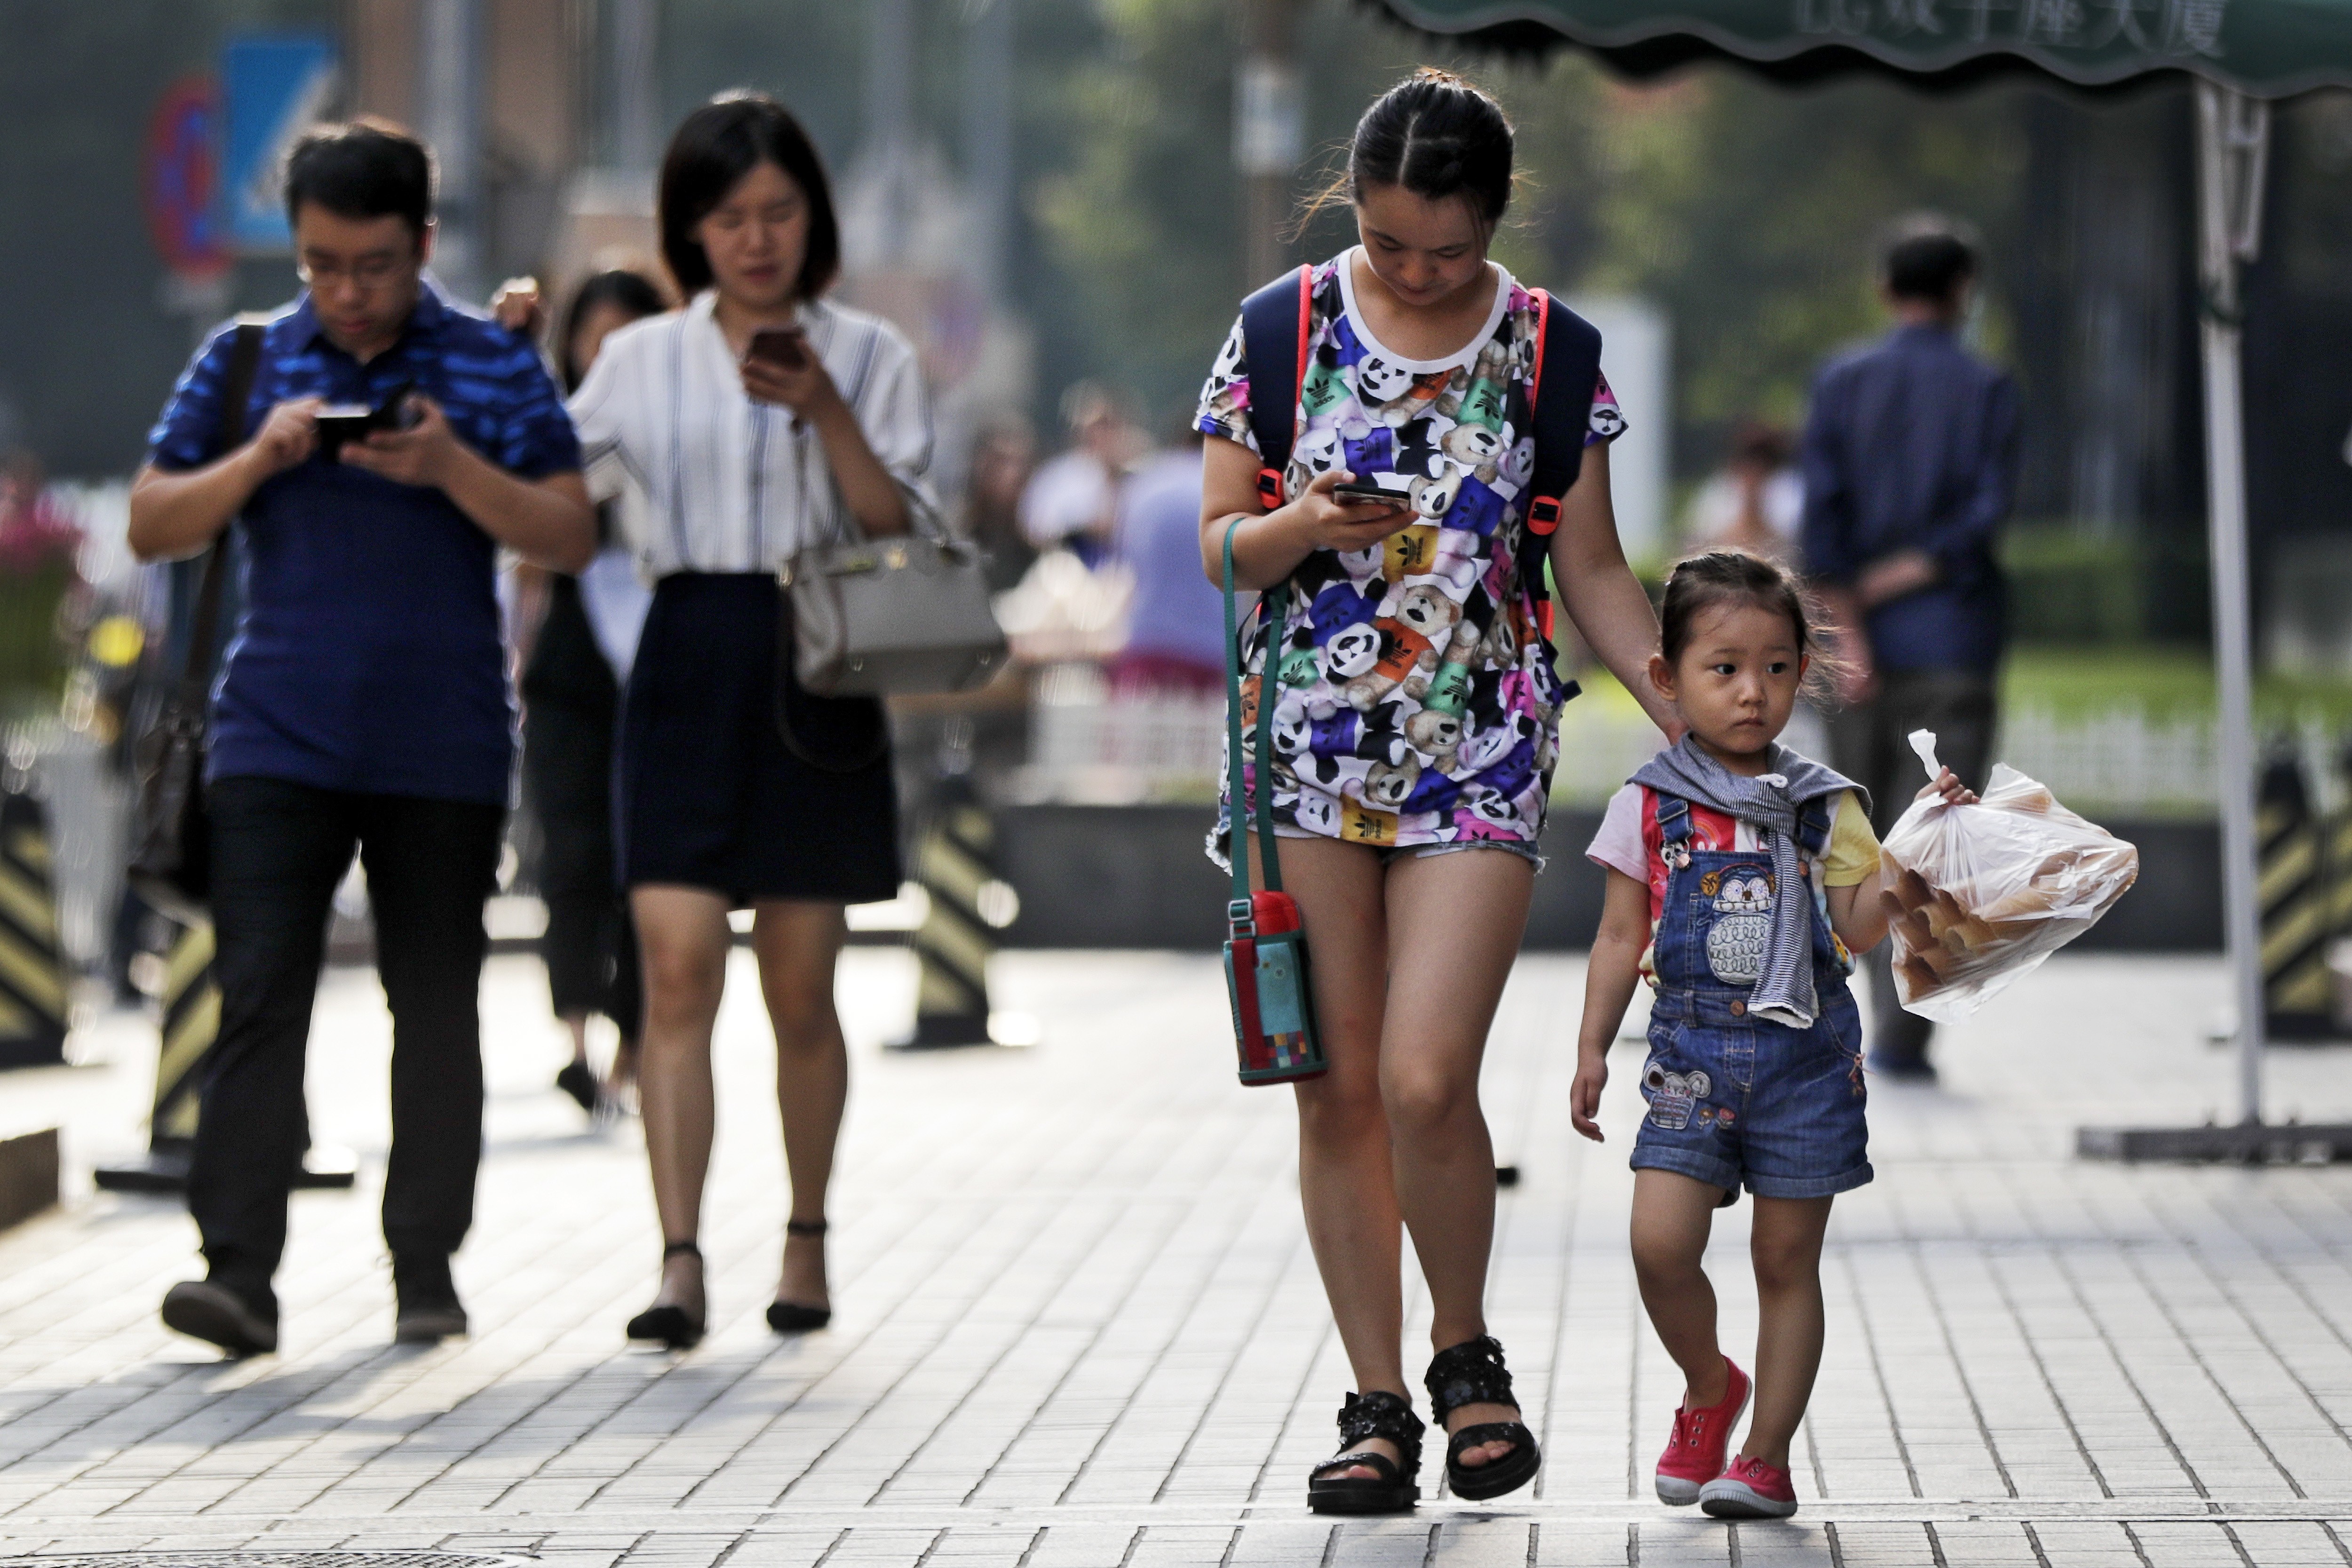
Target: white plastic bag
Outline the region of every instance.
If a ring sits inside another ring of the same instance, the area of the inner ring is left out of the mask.
[[[1890,831],[1882,848],[1900,874],[1885,894],[1898,997],[1907,1011],[1942,1023],[1957,1022],[2084,931],[2129,889],[2137,875],[2137,849],[2056,803],[2047,788],[2004,764],[1995,764],[1979,805],[1956,807],[1935,796],[1915,802]],[[1932,778],[1940,774],[1933,732],[1922,729],[1908,737]]]

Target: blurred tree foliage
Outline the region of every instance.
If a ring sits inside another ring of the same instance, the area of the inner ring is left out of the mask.
[[[1925,207],[1948,212],[1982,230],[1996,259],[1979,339],[1998,358],[2010,336],[1998,259],[2017,228],[2026,148],[2015,86],[1939,99],[1869,79],[1794,93],[1710,68],[1654,86],[1617,82],[1586,58],[1564,53],[1547,63],[1460,58],[1353,5],[1325,0],[1305,27],[1310,142],[1335,169],[1356,116],[1373,95],[1423,60],[1457,67],[1496,93],[1517,123],[1525,189],[1497,256],[1528,280],[1563,289],[1641,294],[1667,310],[1675,337],[1679,467],[1699,472],[1713,463],[1721,432],[1741,417],[1797,420],[1811,372],[1822,356],[1879,324],[1870,272],[1874,238],[1891,218]],[[1235,40],[1233,7],[1223,0],[1106,0],[1093,7],[1108,46],[1078,64],[1061,85],[1055,107],[1068,161],[1033,185],[1032,210],[1100,374],[1126,382],[1166,412],[1192,394],[1240,294],[1238,190],[1226,156]],[[1341,213],[1309,225],[1298,253],[1327,256],[1352,237]]]

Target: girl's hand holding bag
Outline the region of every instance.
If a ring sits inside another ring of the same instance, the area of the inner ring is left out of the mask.
[[[1315,1026],[1304,932],[1296,901],[1282,889],[1271,808],[1270,727],[1274,701],[1262,687],[1256,722],[1255,767],[1245,781],[1242,721],[1242,658],[1237,624],[1234,553],[1234,521],[1226,531],[1222,550],[1228,688],[1229,843],[1233,879],[1224,959],[1242,1081],[1244,1086],[1297,1081],[1319,1077],[1328,1069]],[[1252,892],[1249,870],[1250,826],[1244,815],[1253,795],[1265,889]],[[1281,625],[1287,588],[1269,589],[1261,603],[1272,625]]]

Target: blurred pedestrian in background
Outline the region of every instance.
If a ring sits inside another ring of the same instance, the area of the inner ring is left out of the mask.
[[[767,1319],[780,1333],[821,1327],[831,1316],[824,1260],[825,1200],[848,1076],[833,986],[847,904],[893,898],[901,879],[887,726],[877,701],[816,699],[795,681],[775,574],[803,551],[845,536],[901,534],[937,508],[929,489],[929,422],[917,355],[895,328],[823,299],[839,269],[839,235],[825,171],[802,126],[772,99],[730,93],[688,115],[670,142],[658,184],[662,255],[688,305],[611,335],[572,404],[593,465],[615,453],[644,480],[657,526],[640,542],[640,563],[658,580],[626,690],[618,769],[621,872],[635,920],[646,988],[639,1095],[665,1251],[656,1301],[628,1323],[628,1335],[681,1348],[701,1338],[708,1312],[698,1226],[715,1123],[711,1041],[731,945],[730,910],[753,910],[752,943],[774,1035],[791,1199],[781,1277]]]
[[[1214,694],[1223,689],[1225,664],[1221,593],[1200,572],[1200,524],[1202,479],[1202,436],[1188,429],[1176,447],[1145,458],[1121,487],[1114,534],[1114,557],[1133,572],[1128,640],[1108,671],[1113,692],[1121,697]]]
[[[1066,391],[1061,406],[1071,446],[1036,468],[1021,498],[1020,519],[1024,533],[1038,550],[1070,548],[1089,567],[1100,564],[1109,552],[1121,480],[1147,445],[1115,392],[1094,382],[1076,382]]]
[[[1019,504],[1036,462],[1036,437],[1028,420],[1015,413],[1003,416],[984,426],[977,435],[970,458],[958,532],[984,551],[989,587],[999,594],[1019,584],[1039,553],[1020,529]]]
[[[1282,879],[1301,909],[1328,1073],[1297,1086],[1305,1223],[1355,1384],[1339,1415],[1340,1449],[1308,1475],[1309,1507],[1341,1514],[1403,1511],[1414,1507],[1422,1437],[1402,1359],[1401,1244],[1409,1234],[1430,1293],[1432,1359],[1424,1376],[1454,1495],[1476,1501],[1524,1487],[1541,1461],[1486,1312],[1496,1182],[1477,1085],[1488,1032],[1526,926],[1565,695],[1539,622],[1543,579],[1519,558],[1537,463],[1532,394],[1539,303],[1487,254],[1513,191],[1513,131],[1494,99],[1448,72],[1423,68],[1368,108],[1355,130],[1344,184],[1361,240],[1308,277],[1297,407],[1278,416],[1300,431],[1275,510],[1262,507],[1247,335],[1238,321],[1215,361],[1196,415],[1207,441],[1200,552],[1218,579],[1228,543],[1240,587],[1286,588],[1284,625],[1258,623],[1248,642],[1242,702],[1265,701],[1281,761],[1253,771],[1281,839]],[[1580,457],[1545,552],[1565,607],[1600,658],[1670,735],[1681,725],[1647,675],[1659,627],[1615,532],[1607,442],[1625,426],[1588,337],[1552,303],[1559,354],[1543,385]],[[1399,504],[1334,496],[1350,477],[1392,490]],[[1218,834],[1248,830],[1251,800],[1224,801]]]
[[[1787,431],[1761,421],[1743,421],[1734,431],[1725,467],[1697,488],[1685,514],[1684,533],[1686,550],[1732,549],[1793,568],[1801,553],[1800,533],[1803,512],[1802,481],[1794,463],[1796,442]],[[1785,732],[1786,744],[1807,756],[1826,756],[1831,746],[1822,699],[1810,687],[1801,690]]]
[[[1785,430],[1757,421],[1744,421],[1734,430],[1725,467],[1697,487],[1685,511],[1684,529],[1685,550],[1736,549],[1783,564],[1792,564],[1797,555],[1803,509],[1801,479],[1794,465],[1795,443]]]
[[[519,565],[518,643],[524,705],[522,784],[540,834],[537,883],[548,919],[541,944],[553,1010],[570,1031],[573,1058],[558,1074],[556,1085],[593,1114],[617,1108],[635,1089],[643,1008],[640,967],[632,921],[616,877],[613,837],[612,766],[620,699],[652,596],[638,577],[620,516],[625,496],[599,504],[599,554],[578,577]],[[623,268],[593,273],[580,285],[562,322],[555,355],[567,394],[576,392],[609,333],[667,308],[658,286],[640,272]],[[610,1017],[620,1034],[610,1076],[600,1082],[590,1058],[587,1023],[593,1013]],[[503,325],[528,331],[538,324],[536,289],[504,292],[495,305]]]
[[[206,784],[221,1012],[188,1182],[209,1274],[173,1288],[163,1306],[166,1325],[241,1354],[275,1349],[279,1330],[272,1279],[284,1247],[288,1194],[305,1145],[304,1056],[331,900],[357,848],[367,877],[379,972],[393,1018],[392,1143],[383,1202],[402,1342],[429,1342],[466,1329],[448,1260],[469,1227],[483,1130],[478,990],[512,762],[512,716],[492,573],[501,544],[555,570],[580,570],[593,553],[593,526],[571,423],[537,353],[422,279],[432,247],[430,155],[419,141],[389,127],[365,122],[313,129],[292,148],[283,179],[303,293],[268,325],[244,409],[223,409],[236,331],[216,331],[173,389],[132,492],[129,543],[145,560],[189,555],[236,521],[246,546],[247,602],[215,700]],[[339,407],[381,412],[366,435],[321,423]],[[246,436],[223,453],[224,412]]]
[[[1901,225],[1883,258],[1881,290],[1896,327],[1875,345],[1834,360],[1818,376],[1802,447],[1804,562],[1840,630],[1842,709],[1831,724],[1834,765],[1870,791],[1875,829],[1883,837],[1909,799],[1919,764],[1906,738],[1918,728],[1936,731],[1939,759],[1972,790],[1983,787],[1995,724],[1996,677],[2004,638],[2004,591],[1993,543],[2013,501],[2019,417],[2017,393],[2008,375],[1969,353],[1957,336],[1979,271],[1975,248],[1947,221],[1924,217]],[[1927,1051],[1933,1026],[1896,1004],[1888,944],[1867,957],[1872,982],[1871,1066],[1890,1077],[1933,1079]]]

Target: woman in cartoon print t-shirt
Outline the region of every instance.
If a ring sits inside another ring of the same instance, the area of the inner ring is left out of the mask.
[[[1285,505],[1263,510],[1243,333],[1236,323],[1202,392],[1198,426],[1207,436],[1202,542],[1208,574],[1219,581],[1229,531],[1241,587],[1289,586],[1284,626],[1257,625],[1247,646],[1244,702],[1272,701],[1272,811],[1308,940],[1328,1075],[1299,1085],[1302,1195],[1309,1236],[1357,1384],[1340,1415],[1341,1454],[1310,1474],[1309,1505],[1325,1512],[1375,1512],[1412,1507],[1422,1426],[1411,1410],[1402,1356],[1401,1231],[1409,1232],[1433,1298],[1432,1413],[1450,1436],[1447,1475],[1455,1495],[1484,1499],[1523,1486],[1540,1461],[1482,1309],[1494,1214],[1494,1159],[1476,1090],[1486,1037],[1526,924],[1563,694],[1517,560],[1535,458],[1528,395],[1540,319],[1532,297],[1486,255],[1511,191],[1512,132],[1495,100],[1456,77],[1426,68],[1374,102],[1355,131],[1345,184],[1362,243],[1314,270]],[[1553,575],[1577,630],[1664,729],[1681,728],[1645,673],[1658,634],[1647,596],[1623,560],[1610,503],[1606,441],[1624,426],[1604,381],[1590,392],[1589,445],[1549,549]],[[1397,505],[1343,503],[1330,493],[1346,478],[1398,489]],[[1219,853],[1239,805],[1221,810]]]

